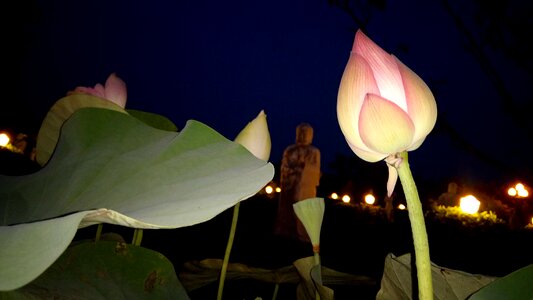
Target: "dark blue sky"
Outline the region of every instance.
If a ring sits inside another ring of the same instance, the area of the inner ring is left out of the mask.
[[[336,119],[336,98],[339,82],[350,52],[357,25],[346,12],[323,1],[159,1],[57,1],[33,1],[27,6],[13,3],[14,24],[6,29],[8,56],[3,57],[9,67],[4,71],[10,79],[4,83],[6,109],[2,109],[0,126],[36,132],[48,108],[68,91],[79,85],[88,86],[104,81],[112,71],[124,79],[128,87],[128,107],[166,115],[181,129],[189,118],[204,122],[231,140],[263,108],[268,117],[273,146],[271,160],[277,164],[285,147],[294,142],[295,127],[301,122],[309,122],[315,129],[315,145],[321,150],[324,171],[337,154],[354,156],[344,140]],[[426,81],[435,94],[439,111],[437,127],[421,147],[410,155],[413,173],[426,178],[468,177],[474,180],[490,179],[504,175],[512,179],[520,172],[531,175],[531,121],[524,127],[513,120],[514,116],[505,111],[504,101],[468,47],[468,41],[439,1],[387,1],[384,10],[373,9],[365,25],[365,33],[385,50],[394,54]],[[529,89],[533,84],[531,69],[511,58],[497,47],[483,46],[483,50],[518,106],[531,108]],[[478,40],[482,38],[475,5],[452,6]]]

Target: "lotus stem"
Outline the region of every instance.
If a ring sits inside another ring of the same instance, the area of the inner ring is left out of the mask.
[[[239,214],[240,202],[234,206],[233,213],[232,223],[231,225],[230,232],[221,269],[217,298],[217,300],[221,300],[223,294],[224,284],[231,251],[234,239]]]
[[[136,228],[134,231],[134,233],[132,241],[132,245],[136,246],[140,246],[141,244],[142,239],[143,235],[143,229]]]
[[[314,259],[315,266],[318,266],[319,278],[322,285],[321,265],[320,261],[320,257],[319,253],[318,248],[313,246],[314,258]],[[315,298],[316,300],[320,300],[321,299],[318,290],[315,290]],[[315,252],[315,248],[317,249]]]
[[[418,192],[409,165],[407,152],[402,152],[400,155],[403,160],[397,168],[400,181],[402,185],[407,204],[408,212],[412,231],[415,254],[419,294],[419,300],[433,300],[433,292],[431,272],[431,265],[428,240],[422,207]]]
[[[318,252],[314,252],[314,259],[315,265],[321,266],[320,265],[320,256]]]
[[[273,297],[272,295],[272,300],[276,300],[277,299],[277,295],[279,290],[279,283],[276,283],[274,288]]]
[[[95,237],[95,241],[99,241],[100,240],[103,228],[103,223],[99,223],[97,226],[96,236]]]

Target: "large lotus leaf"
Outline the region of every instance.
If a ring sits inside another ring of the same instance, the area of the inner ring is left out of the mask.
[[[275,283],[298,283],[299,277],[295,270],[294,266],[288,266],[272,270],[248,266],[240,263],[228,263],[226,279],[227,281],[243,279],[254,279],[262,282]],[[185,262],[179,276],[182,284],[190,291],[200,288],[218,280],[220,276],[223,261],[220,259],[205,259],[200,261],[191,261]]]
[[[229,263],[228,266],[226,280],[234,280],[248,278],[264,282],[280,284],[292,283],[291,284],[299,283],[303,277],[312,285],[312,280],[319,282],[318,268],[315,268],[314,257],[309,257],[296,260],[292,265],[272,270],[252,267],[239,263]],[[222,264],[222,259],[206,259],[199,261],[193,261],[185,262],[179,276],[182,284],[190,291],[200,288],[218,280]],[[334,285],[345,285],[371,287],[376,284],[375,280],[367,276],[361,275],[355,275],[341,272],[322,266],[321,269],[321,279],[323,284]],[[307,290],[302,292],[309,294],[312,299],[315,299],[314,286],[311,285],[310,293]],[[332,292],[329,288],[322,286],[320,292],[326,296],[326,289]],[[321,299],[329,299],[325,296]]]
[[[62,98],[55,103],[48,112],[44,119],[38,134],[36,144],[36,160],[41,166],[47,163],[53,153],[58,141],[63,124],[74,112],[81,108],[92,107],[103,108],[117,111],[125,113],[125,110],[120,106],[111,101],[87,94],[81,94],[77,93]]]
[[[17,299],[119,299],[190,299],[177,277],[172,263],[165,257],[159,253],[145,248],[129,245],[119,242],[103,242],[87,242],[69,247],[53,265],[31,283],[19,289],[9,292],[0,292],[0,299],[12,298]]]
[[[510,300],[533,299],[533,263],[527,266],[522,268],[496,280],[482,288],[471,296],[468,300],[494,300],[505,299]]]
[[[163,116],[156,114],[137,110],[127,109],[127,113],[136,118],[142,121],[148,125],[155,128],[170,131],[178,131],[178,129],[174,123],[167,118]]]
[[[0,222],[1,228],[0,245],[12,243],[20,236],[14,233],[21,226],[26,226],[27,235],[42,234],[42,220],[70,218],[69,214],[76,212],[85,212],[80,222],[67,222],[57,226],[81,227],[103,222],[139,228],[175,228],[192,225],[208,220],[242,200],[253,195],[272,179],[275,170],[271,164],[258,159],[243,147],[226,139],[210,128],[196,121],[189,121],[182,132],[178,133],[155,129],[127,114],[105,109],[83,108],[74,113],[62,127],[60,140],[51,159],[38,173],[18,177],[0,176]],[[17,274],[42,273],[54,260],[53,256],[43,254],[45,248],[56,253],[56,258],[63,252],[71,238],[63,239],[58,243],[44,237],[40,243],[22,243],[17,252],[9,252],[3,245],[0,249],[0,290],[7,290],[19,287],[34,279],[33,275],[19,277],[9,271],[8,265],[17,265]],[[32,264],[31,260],[45,261],[39,266]],[[59,229],[52,234],[62,235]],[[26,225],[6,226],[31,222]]]
[[[62,98],[53,105],[43,120],[37,139],[37,149],[36,160],[40,165],[44,165],[50,159],[59,139],[61,128],[66,120],[78,109],[90,107],[103,108],[130,114],[148,125],[159,129],[171,131],[177,131],[175,124],[166,117],[153,113],[130,109],[126,111],[123,108],[111,101],[87,94],[79,93],[75,93]]]
[[[88,212],[81,212],[58,218],[33,223],[16,225],[12,226],[0,226],[0,290],[11,290],[19,287],[29,282],[38,276],[56,260],[67,247],[74,237],[79,223]]]
[[[322,276],[321,271],[321,267],[320,265],[316,265],[311,268],[310,272],[311,278],[315,284],[315,288],[317,289],[319,296],[320,294],[320,299],[329,300],[333,300],[334,298],[334,292],[332,289],[325,286],[323,284]]]
[[[320,299],[326,300],[330,300],[334,299],[334,294],[333,290],[323,285],[322,271],[324,271],[321,266],[315,264],[315,258],[311,256],[303,258],[297,260],[293,263],[297,270],[302,280],[297,288],[297,300],[311,300],[316,299],[316,293],[320,294]]]
[[[451,300],[463,300],[476,291],[495,280],[495,277],[466,273],[466,272],[445,268],[432,264],[431,269],[434,294],[434,299]],[[376,297],[377,300],[406,299],[414,299],[412,291],[410,253],[397,257],[390,253],[385,260],[384,271],[381,283],[381,287]]]

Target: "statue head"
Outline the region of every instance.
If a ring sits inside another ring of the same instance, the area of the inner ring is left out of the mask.
[[[313,129],[310,124],[306,123],[302,123],[296,127],[296,144],[301,145],[309,145],[312,143],[313,137]]]
[[[457,183],[453,182],[450,182],[448,185],[448,193],[457,194],[458,188],[458,187]]]

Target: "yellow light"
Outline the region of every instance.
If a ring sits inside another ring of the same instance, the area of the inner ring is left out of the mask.
[[[8,145],[10,141],[10,139],[8,135],[4,133],[0,133],[0,147],[4,147]]]
[[[531,223],[533,226],[533,217],[531,217]]]
[[[465,213],[470,214],[474,214],[478,212],[480,205],[480,201],[476,199],[477,198],[472,195],[467,195],[467,196],[460,198],[460,209]]]
[[[339,198],[338,194],[334,192],[334,194],[333,192],[330,196],[331,199],[337,200]]]
[[[407,207],[403,204],[399,204],[398,207],[400,210],[405,210],[406,208]]]
[[[515,186],[508,189],[508,195],[512,197],[519,197],[524,198],[529,196],[529,192],[528,191],[522,183],[517,183]]]
[[[270,185],[265,187],[265,191],[267,194],[271,194],[273,191],[273,189]]]
[[[280,187],[276,187],[275,190],[278,194],[279,193],[281,192],[281,188]]]
[[[517,191],[518,196],[521,197],[528,197],[529,194],[522,183],[517,183],[515,187]]]
[[[367,194],[366,196],[365,194],[364,200],[367,204],[371,205],[374,204],[376,199],[375,198],[372,194]]]
[[[343,202],[348,203],[349,203],[351,199],[350,196],[346,195],[343,195],[342,200]]]

